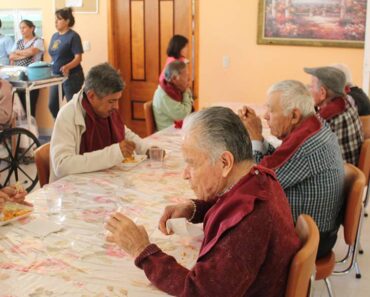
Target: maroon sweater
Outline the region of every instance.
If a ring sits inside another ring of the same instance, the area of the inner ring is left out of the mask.
[[[234,186],[230,192],[221,197],[214,203],[205,202],[197,200],[197,213],[193,222],[202,221],[206,215],[204,226],[205,236],[196,265],[190,270],[178,264],[174,258],[164,253],[154,244],[149,245],[135,260],[135,264],[144,270],[147,277],[155,286],[171,295],[180,296],[223,296],[258,296],[271,297],[284,296],[290,262],[300,245],[299,240],[295,233],[291,214],[287,199],[281,187],[272,172],[259,166],[254,168]],[[245,216],[238,216],[245,211]],[[214,226],[208,225],[211,221]],[[243,205],[239,202],[244,200]]]

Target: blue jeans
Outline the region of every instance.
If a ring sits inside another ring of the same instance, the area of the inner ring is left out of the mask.
[[[70,73],[68,79],[64,82],[62,86],[62,90],[63,96],[65,96],[68,102],[72,99],[73,95],[79,92],[84,82],[84,76],[83,71],[79,71],[74,73]],[[59,109],[59,107],[58,86],[53,86],[50,88],[49,99],[49,109],[55,119],[57,116]]]

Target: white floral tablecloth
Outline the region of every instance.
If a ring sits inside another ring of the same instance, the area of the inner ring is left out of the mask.
[[[123,213],[146,227],[152,241],[169,254],[174,256],[181,264],[189,268],[194,266],[202,239],[181,238],[176,235],[164,236],[157,229],[159,219],[165,205],[195,197],[189,186],[182,178],[182,172],[184,165],[180,150],[181,131],[170,128],[149,137],[152,141],[158,143],[168,151],[162,168],[153,168],[150,161],[146,160],[135,167],[128,169],[123,165],[99,172],[69,176],[49,185],[29,195],[27,199],[34,203],[34,212],[28,218],[0,227],[0,297],[47,296],[163,296],[167,295],[152,286],[145,276],[144,272],[136,267],[132,258],[115,245],[105,242],[105,234],[104,223],[107,216],[119,207]],[[41,219],[58,224],[62,227],[61,231],[40,238],[22,229],[27,224]]]

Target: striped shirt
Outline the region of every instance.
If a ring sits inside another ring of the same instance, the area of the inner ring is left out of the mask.
[[[343,204],[343,198],[342,191],[344,179],[344,165],[340,149],[337,138],[328,125],[324,124],[318,132],[306,140],[298,150],[293,155],[289,160],[276,170],[276,175],[284,190],[289,201],[294,221],[296,221],[300,214],[308,214],[313,217],[317,224],[320,232],[324,232],[336,230],[339,226],[340,222],[339,214]],[[259,163],[265,155],[271,155],[276,149],[266,141],[258,147],[257,143],[253,140],[253,151],[256,162]]]

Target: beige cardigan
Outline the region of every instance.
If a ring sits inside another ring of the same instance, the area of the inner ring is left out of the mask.
[[[118,143],[113,144],[103,149],[79,155],[81,138],[86,129],[84,117],[86,113],[81,104],[82,98],[82,90],[79,93],[75,94],[71,101],[66,104],[59,112],[55,123],[51,139],[50,154],[50,183],[60,178],[68,175],[103,170],[122,163],[123,157]],[[132,141],[136,144],[136,154],[145,154],[149,147],[145,141],[125,126],[125,139]]]

